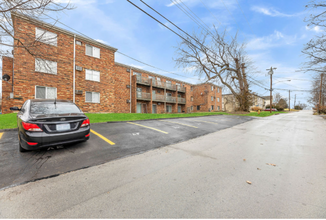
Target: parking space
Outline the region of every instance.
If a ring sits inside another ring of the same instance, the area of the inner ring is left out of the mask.
[[[17,131],[12,131],[0,132],[0,189],[17,184],[58,175],[67,172],[105,163],[123,157],[136,154],[157,148],[184,141],[236,125],[254,119],[249,117],[217,115],[218,116],[211,116],[192,118],[162,119],[158,120],[95,124],[91,125],[91,133],[90,140],[86,142],[78,143],[37,151],[22,153],[19,152],[18,147]]]

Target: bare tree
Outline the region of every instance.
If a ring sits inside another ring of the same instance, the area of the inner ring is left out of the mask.
[[[326,68],[326,36],[324,31],[322,31],[312,39],[308,43],[304,45],[302,52],[307,57],[308,61],[304,63],[303,70],[306,72],[311,71],[309,72],[321,73],[325,72]],[[310,15],[303,20],[308,23],[307,26],[313,28],[326,29],[326,2],[323,0],[312,0],[306,5],[306,9],[311,11]]]
[[[239,110],[242,111],[249,111],[249,107],[251,106],[251,99],[248,80],[247,79],[246,69],[251,63],[246,54],[244,49],[246,45],[237,43],[237,36],[229,40],[226,37],[226,32],[224,32],[221,35],[215,27],[213,33],[209,32],[193,33],[191,37],[184,38],[177,48],[177,52],[178,56],[175,60],[178,67],[181,67],[187,70],[191,69],[200,76],[204,74],[207,81],[214,82],[214,81],[219,82],[225,86],[234,96],[238,101],[240,105]]]
[[[276,94],[275,92],[274,98],[273,98],[276,104],[279,103],[279,102],[282,98],[281,94],[277,92]]]
[[[319,104],[320,90],[320,84],[321,78],[320,73],[312,78],[312,88],[310,93],[310,97],[308,100],[308,101],[312,106],[316,106]],[[323,77],[321,99],[321,105],[324,106],[325,106],[326,90],[326,77]]]
[[[41,16],[46,15],[51,12],[57,12],[69,10],[74,8],[70,3],[64,4],[59,4],[54,0],[2,0],[0,3],[0,45],[6,46],[9,48],[0,50],[0,56],[10,56],[12,48],[17,47],[24,48],[31,56],[38,57],[44,56],[48,53],[44,53],[45,50],[39,49],[40,39],[45,39],[46,32],[39,35],[36,38],[27,33],[21,34],[14,33],[14,26],[11,14],[16,13],[36,19],[39,19]],[[48,43],[52,41],[51,37],[47,37]]]

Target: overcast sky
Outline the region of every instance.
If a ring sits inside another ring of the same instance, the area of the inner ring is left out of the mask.
[[[233,35],[238,31],[240,40],[247,43],[247,51],[255,63],[258,72],[250,74],[257,80],[262,82],[265,87],[269,88],[269,80],[266,69],[271,67],[277,67],[274,76],[275,88],[292,89],[310,89],[310,82],[303,79],[309,80],[311,76],[306,73],[297,72],[305,58],[301,53],[304,44],[310,40],[315,34],[322,30],[318,27],[308,28],[303,20],[309,13],[304,7],[308,0],[277,0],[273,1],[267,0],[182,0],[183,4],[176,0],[159,0],[143,0],[148,4],[172,21],[181,28],[189,33],[200,31],[200,27],[190,18],[177,7],[176,2],[179,2],[179,6],[187,7],[191,10],[209,27],[218,26],[221,31],[227,28],[228,34]],[[180,38],[136,8],[126,0],[73,0],[76,9],[55,15],[60,21],[92,38],[114,47],[119,51],[141,61],[156,67],[182,75],[183,77],[157,70],[116,53],[116,61],[141,68],[184,81],[195,83],[199,82],[198,77],[177,68],[173,59],[177,57],[175,52]],[[168,23],[152,11],[150,11],[140,0],[131,0],[164,23]],[[305,102],[309,93],[301,92],[291,92],[291,100],[296,93],[297,101]],[[269,91],[252,84],[251,89],[261,95],[269,95]],[[283,96],[288,97],[288,92],[280,91]],[[276,82],[286,80],[291,78],[291,82]],[[44,21],[54,23],[50,19]],[[67,0],[57,0],[62,3]],[[69,28],[58,25],[66,29]]]

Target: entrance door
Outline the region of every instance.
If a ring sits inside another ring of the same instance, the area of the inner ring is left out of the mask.
[[[141,103],[137,103],[137,108],[136,113],[142,113],[142,107]]]
[[[157,112],[157,106],[158,105],[154,104],[152,106],[152,113],[156,114]]]
[[[154,89],[152,92],[152,100],[156,100],[156,91]]]
[[[181,106],[178,106],[178,113],[181,113]]]
[[[166,111],[167,113],[171,113],[172,111],[172,106],[170,105],[166,105]]]

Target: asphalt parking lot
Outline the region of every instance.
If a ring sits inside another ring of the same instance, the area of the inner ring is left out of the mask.
[[[17,131],[8,131],[0,132],[0,190],[5,188],[40,179],[56,176],[67,172],[85,168],[105,163],[113,160],[140,153],[153,149],[184,141],[234,126],[255,119],[251,117],[239,116],[216,115],[204,117],[169,119],[128,122],[93,124],[91,126],[92,133],[89,141],[85,142],[72,144],[49,149],[20,153],[18,149],[18,144]]]

